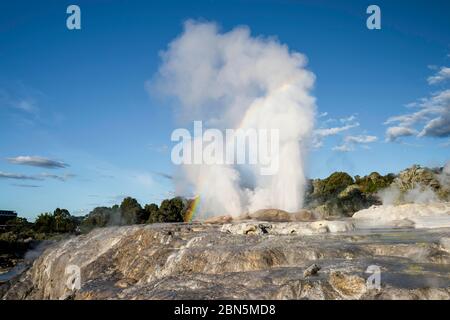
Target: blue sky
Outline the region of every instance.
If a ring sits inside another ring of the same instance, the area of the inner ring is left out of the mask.
[[[173,185],[166,175],[171,175],[174,169],[170,159],[170,134],[178,125],[172,108],[165,106],[166,102],[149,94],[144,85],[153,79],[161,62],[159,54],[182,30],[184,21],[191,19],[217,22],[225,32],[239,25],[249,26],[253,36],[275,36],[291,50],[301,52],[309,58],[308,68],[317,76],[313,95],[317,98],[318,113],[317,130],[339,128],[320,140],[309,156],[308,173],[309,177],[323,177],[337,170],[362,175],[375,171],[385,173],[398,171],[415,163],[428,166],[442,166],[450,157],[450,137],[447,131],[425,131],[427,116],[448,120],[448,113],[435,114],[427,108],[437,107],[448,111],[448,100],[433,102],[439,93],[445,93],[450,82],[445,67],[450,67],[450,3],[445,1],[218,1],[73,1],[81,7],[82,30],[69,31],[66,27],[66,8],[72,1],[2,1],[0,8],[0,209],[13,209],[31,219],[39,213],[59,207],[67,208],[74,214],[85,214],[95,206],[117,204],[126,195],[134,196],[142,203],[159,202],[173,194]],[[366,9],[371,3],[381,7],[382,30],[366,29]],[[390,117],[414,113],[425,110],[425,118],[412,123],[400,118],[385,125]],[[393,126],[407,128],[415,133],[387,139],[386,130]],[[18,156],[38,156],[44,158],[41,163],[30,163],[30,159]]]

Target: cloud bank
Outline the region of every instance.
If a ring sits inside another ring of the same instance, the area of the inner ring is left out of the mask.
[[[43,180],[43,178],[37,176],[25,175],[26,174],[13,173],[1,172],[0,170],[0,178],[7,179],[26,180]]]
[[[1,172],[0,170],[0,179],[5,179],[26,180],[38,180],[53,179],[61,181],[66,181],[76,176],[76,175],[68,173],[62,174],[64,175],[59,175],[46,173],[42,173],[37,175],[29,175],[25,174],[15,173]]]
[[[355,146],[357,145],[361,145],[365,148],[368,148],[367,144],[372,143],[377,141],[379,139],[375,136],[369,135],[363,135],[351,136],[345,136],[343,144],[332,148],[333,151],[347,152],[355,150]]]
[[[434,75],[427,78],[428,83],[431,84],[436,84],[444,81],[450,79],[450,68],[448,67],[441,67],[441,69]]]
[[[360,125],[357,121],[356,123],[346,125],[339,127],[324,128],[315,130],[315,135],[321,137],[326,137],[330,136],[335,135],[342,132],[359,126]]]
[[[42,157],[36,156],[16,156],[18,157],[14,157],[6,158],[6,159],[9,163],[23,165],[33,166],[51,169],[61,168],[65,168],[69,166],[66,163]]]
[[[391,142],[395,141],[399,138],[401,137],[412,136],[417,134],[417,131],[408,127],[400,126],[395,126],[393,127],[389,127],[386,131],[386,141]]]
[[[408,105],[410,108],[414,108],[418,111],[391,117],[386,120],[385,124],[389,126],[386,131],[386,140],[391,142],[396,141],[400,138],[410,136],[424,137],[443,138],[450,137],[450,89],[443,89]],[[446,67],[441,67],[437,73],[427,79],[429,84],[436,84],[444,81],[450,78],[450,68]]]

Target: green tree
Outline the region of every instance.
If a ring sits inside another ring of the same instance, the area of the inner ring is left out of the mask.
[[[22,217],[17,217],[15,218],[10,220],[6,222],[7,227],[8,226],[7,230],[12,232],[16,234],[32,234],[32,230],[33,224],[27,221],[27,219]]]
[[[327,199],[331,197],[334,197],[342,191],[348,186],[354,183],[353,178],[345,172],[334,172],[328,177],[324,179],[318,179],[313,181],[313,192],[312,197],[319,199]]]
[[[355,183],[360,187],[361,191],[367,194],[372,194],[378,192],[378,191],[387,187],[393,182],[395,178],[395,174],[388,174],[384,176],[381,175],[377,172],[373,172],[369,175],[363,177],[355,176]]]
[[[34,225],[34,229],[38,232],[43,233],[70,233],[75,231],[77,227],[76,218],[72,217],[67,209],[63,209],[57,208],[52,214],[48,213],[43,213],[38,216],[36,220]]]
[[[158,222],[184,222],[183,212],[184,214],[185,205],[182,198],[177,197],[175,198],[163,200],[160,206],[159,211],[159,217]]]
[[[110,226],[116,225],[120,225],[122,220],[121,213],[120,209],[118,205],[114,205],[113,207],[96,207],[82,220],[80,228],[83,233],[86,233],[90,231],[95,228]]]
[[[144,210],[146,212],[147,218],[147,223],[152,223],[159,222],[159,209],[157,204],[153,203],[145,205]]]
[[[126,197],[122,202],[120,206],[121,215],[122,219],[122,223],[126,224],[127,225],[145,222],[141,220],[143,220],[144,211],[141,206],[136,199],[130,197]]]
[[[53,214],[54,218],[54,232],[61,233],[66,233],[73,232],[75,231],[77,226],[76,225],[75,219],[72,217],[67,209],[63,209],[57,208],[54,212]]]
[[[55,229],[55,219],[53,215],[49,213],[41,213],[36,219],[34,226],[36,231],[38,232],[45,233],[52,233]]]

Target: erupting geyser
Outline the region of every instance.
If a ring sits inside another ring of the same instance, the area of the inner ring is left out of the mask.
[[[313,73],[305,69],[307,58],[299,53],[290,51],[286,45],[280,44],[275,38],[252,37],[248,28],[239,27],[225,33],[220,33],[216,24],[187,21],[183,33],[168,45],[168,49],[162,53],[163,62],[160,68],[155,87],[164,94],[176,97],[181,107],[179,113],[185,122],[202,121],[204,127],[222,130],[233,129],[279,130],[278,170],[270,175],[260,175],[260,165],[216,164],[212,165],[202,164],[183,165],[180,173],[176,180],[178,189],[184,191],[188,190],[201,197],[201,212],[204,216],[224,214],[236,215],[249,211],[266,208],[276,208],[288,211],[296,211],[302,207],[305,183],[304,162],[310,136],[313,130],[315,114],[315,99],[310,95],[315,77]]]

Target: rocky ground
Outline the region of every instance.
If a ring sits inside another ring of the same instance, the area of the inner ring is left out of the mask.
[[[14,267],[19,261],[19,259],[14,255],[6,253],[2,254],[0,254],[0,275],[8,271]]]
[[[98,227],[84,236],[56,232],[59,238],[37,236],[35,226],[22,219],[0,237],[0,297],[4,299],[210,299],[214,298],[249,299],[450,299],[450,163],[442,168],[429,168],[413,166],[397,174],[381,175],[375,172],[363,177],[353,177],[344,172],[336,172],[324,179],[309,180],[305,196],[304,210],[293,213],[275,209],[266,209],[237,216],[217,216],[198,223],[154,223],[183,221],[191,200],[176,198],[163,201],[159,207],[155,204],[146,205],[144,210],[135,199],[127,198],[118,206],[97,208],[77,223],[87,227],[85,232]],[[48,244],[29,251],[29,239],[60,241],[40,255]],[[381,287],[377,289],[366,285],[366,280],[377,273],[381,271]],[[148,224],[103,228],[115,224],[116,220]],[[80,285],[72,276],[80,269]],[[64,210],[58,209],[54,213],[60,216]]]
[[[48,249],[36,260],[31,268],[0,288],[0,296],[4,299],[450,299],[450,228],[415,229],[410,226],[398,228],[368,229],[359,229],[352,218],[335,221],[283,221],[282,213],[271,213],[277,219],[233,221],[225,218],[213,224],[205,223],[157,224],[95,229],[91,233],[60,242]],[[381,287],[368,286],[366,282],[379,267]],[[77,267],[81,272],[79,289],[72,273]],[[302,220],[308,220],[302,214]]]

